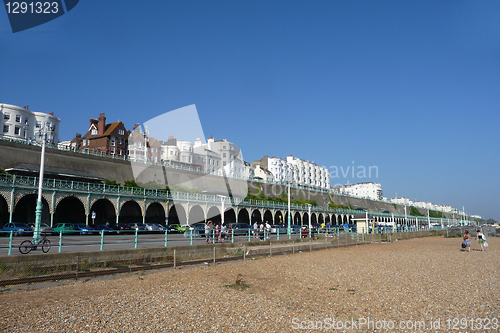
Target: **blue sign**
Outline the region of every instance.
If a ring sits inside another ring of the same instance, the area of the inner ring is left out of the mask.
[[[29,29],[53,20],[63,15],[71,10],[78,4],[79,0],[58,0],[44,1],[36,0],[18,1],[4,0],[4,3],[13,33]]]

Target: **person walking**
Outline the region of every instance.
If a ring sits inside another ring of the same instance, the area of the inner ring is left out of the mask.
[[[467,253],[468,252],[470,252],[471,243],[471,239],[472,239],[471,235],[470,235],[468,230],[466,230],[463,237],[463,242],[465,245]]]
[[[264,240],[265,234],[265,228],[263,223],[261,223],[259,229],[260,229],[259,234],[259,236],[260,240]]]
[[[215,239],[214,238],[214,225],[212,221],[210,221],[209,226],[209,242],[207,243],[214,243]]]
[[[221,242],[223,243],[226,236],[226,227],[223,223],[223,225],[221,225],[220,230],[221,238]]]
[[[484,240],[485,238],[483,234],[480,230],[477,230],[476,235],[476,239],[478,242],[481,248],[481,251],[484,251]]]
[[[211,221],[210,220],[206,222],[204,228],[205,232],[206,242],[209,243],[210,235],[210,225]]]
[[[214,243],[219,242],[220,238],[220,236],[219,225],[216,225],[215,228]]]

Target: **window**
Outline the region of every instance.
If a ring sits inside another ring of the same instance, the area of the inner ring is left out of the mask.
[[[226,146],[223,146],[223,149],[226,149]]]
[[[185,162],[186,162],[186,156],[182,156],[182,161]]]
[[[116,149],[118,150],[118,155],[122,155],[122,149],[120,148]]]
[[[122,138],[118,138],[118,144],[121,145],[122,143]]]
[[[173,151],[170,151],[170,155],[173,155]]]
[[[226,153],[223,153],[223,157],[225,158],[226,157]]]
[[[183,146],[183,151],[186,151],[186,146]]]
[[[111,146],[115,146],[115,139],[113,138],[111,138],[110,146],[111,144]]]
[[[124,135],[124,130],[120,129],[118,131],[119,136],[120,135]]]
[[[10,120],[10,114],[4,114],[4,120]]]
[[[97,135],[98,132],[97,129],[93,128],[95,129],[92,129],[91,134],[93,135]]]
[[[4,125],[3,128],[3,133],[8,133],[9,131],[9,125]]]
[[[20,115],[16,115],[16,122],[19,123],[21,122],[21,116]]]
[[[36,123],[36,128],[40,128],[41,127],[41,123],[42,122],[38,121]]]
[[[110,153],[113,154],[115,153],[115,148],[113,147],[110,148]]]

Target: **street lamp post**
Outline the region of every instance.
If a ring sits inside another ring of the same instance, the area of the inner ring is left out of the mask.
[[[37,202],[35,212],[35,228],[33,238],[34,242],[38,242],[41,238],[41,224],[43,204],[42,199],[43,175],[44,171],[45,149],[45,144],[47,139],[50,139],[51,132],[53,131],[52,124],[48,120],[48,116],[44,121],[44,123],[40,129],[40,137],[42,141],[41,156],[40,168],[39,173],[39,181]]]
[[[407,211],[406,203],[404,207],[405,213],[405,226],[406,228],[408,224]]]
[[[307,204],[308,206],[308,211],[309,225],[309,229],[313,228],[312,227],[311,222],[311,206],[312,206],[311,204]]]
[[[289,240],[291,237],[291,208],[290,199],[291,193],[290,182],[288,182],[288,230]]]
[[[225,204],[225,200],[226,196],[222,195],[218,195],[220,194],[217,195],[221,198],[221,204],[222,208],[221,206],[222,211],[221,214],[221,226],[224,225],[224,218]]]

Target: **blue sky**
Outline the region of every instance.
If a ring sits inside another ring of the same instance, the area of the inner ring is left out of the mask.
[[[500,140],[500,1],[243,1],[85,0],[59,19],[13,35],[5,11],[0,10],[0,59],[1,63],[0,100],[4,103],[30,107],[33,111],[52,112],[61,119],[60,140],[69,140],[88,129],[89,119],[105,111],[108,123],[120,119],[129,129],[136,123],[143,123],[168,111],[195,104],[206,137],[225,138],[240,145],[246,160],[250,162],[265,155],[283,157],[291,154],[326,167],[378,167],[378,176],[331,178],[332,185],[370,181],[381,182],[385,197],[399,197],[450,205],[487,218],[500,219],[499,190]]]

